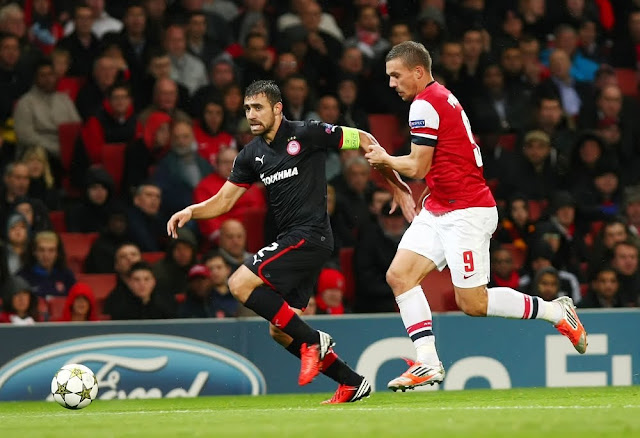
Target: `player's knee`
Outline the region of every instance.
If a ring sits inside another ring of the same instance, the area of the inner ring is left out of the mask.
[[[386,273],[386,280],[389,285],[396,295],[400,293],[404,292],[410,288],[407,283],[403,275],[393,268],[389,268]]]
[[[470,316],[481,317],[486,315],[487,307],[486,292],[482,291],[470,290],[462,291],[456,290],[455,295],[456,304],[461,311]]]

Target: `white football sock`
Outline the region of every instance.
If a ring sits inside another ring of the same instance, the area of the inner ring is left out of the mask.
[[[435,337],[432,331],[432,314],[428,303],[420,284],[395,298],[399,308],[403,322],[409,336],[412,340],[416,349],[417,361],[429,365],[438,365],[440,361],[435,346]]]
[[[550,322],[555,325],[563,318],[563,312],[561,306],[557,303],[551,302],[547,302],[538,297],[527,295],[507,287],[495,287],[493,288],[488,288],[488,297],[487,316],[495,316],[507,318],[528,319],[542,319]]]

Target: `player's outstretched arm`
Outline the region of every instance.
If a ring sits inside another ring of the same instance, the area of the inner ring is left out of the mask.
[[[391,156],[379,145],[372,145],[369,152],[365,156],[373,166],[388,166],[405,176],[416,179],[423,179],[430,169],[435,148],[430,146],[422,146],[411,143],[411,154],[402,156]]]
[[[177,238],[177,229],[183,227],[190,219],[210,219],[221,215],[229,211],[247,189],[239,186],[227,181],[218,192],[218,193],[207,200],[200,203],[191,205],[176,213],[170,218],[167,224],[167,232],[170,237]]]

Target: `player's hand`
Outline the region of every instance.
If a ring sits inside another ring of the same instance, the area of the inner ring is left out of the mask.
[[[416,206],[411,191],[408,192],[398,189],[394,190],[393,199],[390,211],[390,214],[394,212],[399,206],[406,220],[410,223],[412,222],[416,215]]]
[[[178,237],[177,233],[177,229],[183,227],[192,217],[192,209],[188,207],[172,215],[167,224],[167,232],[170,237],[174,238]]]
[[[369,146],[369,152],[365,153],[365,157],[373,167],[377,168],[382,166],[383,167],[387,165],[387,161],[390,156],[383,147],[378,144],[373,144]]]

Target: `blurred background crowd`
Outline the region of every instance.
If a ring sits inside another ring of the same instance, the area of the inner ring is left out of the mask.
[[[498,202],[502,219],[492,241],[491,285],[508,286],[549,300],[567,294],[583,307],[624,307],[640,305],[639,234],[640,226],[640,122],[637,105],[640,58],[640,0],[142,0],[25,0],[0,2],[0,291],[2,300],[0,321],[21,324],[49,321],[199,317],[223,318],[251,314],[228,293],[227,278],[245,259],[276,238],[263,187],[255,184],[228,214],[216,219],[189,223],[174,241],[167,238],[165,225],[170,213],[214,195],[229,177],[235,156],[252,138],[242,109],[244,88],[256,79],[274,79],[282,89],[285,115],[289,120],[317,120],[371,131],[386,149],[398,155],[409,152],[408,107],[388,86],[384,58],[392,46],[409,39],[423,43],[432,55],[434,76],[462,102],[483,155],[485,176]],[[328,210],[336,240],[334,256],[321,275],[307,313],[390,312],[398,310],[384,276],[407,224],[400,214],[389,214],[391,196],[383,180],[357,151],[330,151],[327,158]],[[448,270],[430,275],[423,285],[434,311],[456,310]],[[408,181],[416,196],[423,191],[424,181]]]

